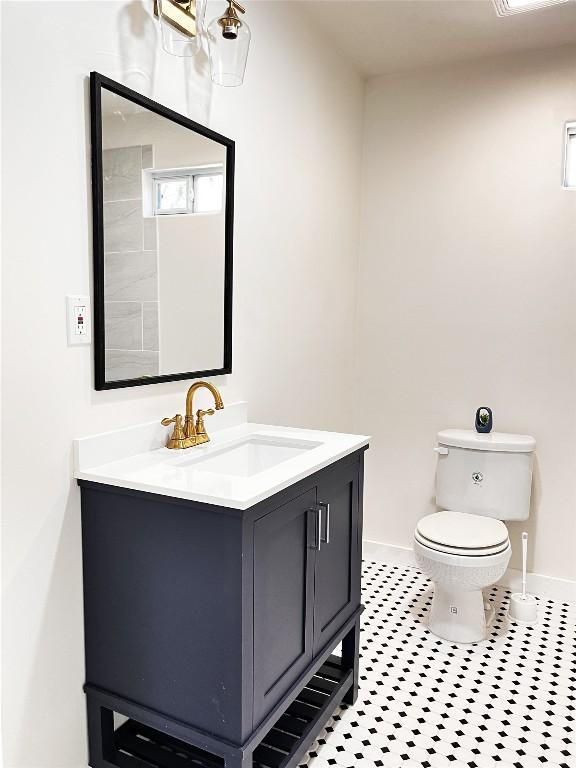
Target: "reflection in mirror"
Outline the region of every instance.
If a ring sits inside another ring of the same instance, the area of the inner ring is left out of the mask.
[[[227,212],[227,177],[231,142],[219,136],[218,141],[103,86],[101,90],[101,159],[102,231],[100,240],[103,272],[100,288],[103,310],[101,317],[104,343],[96,355],[97,389],[145,383],[153,381],[227,372],[230,367],[229,331],[230,258],[226,227],[231,225],[231,210]],[[178,116],[182,120],[209,134],[213,133]]]

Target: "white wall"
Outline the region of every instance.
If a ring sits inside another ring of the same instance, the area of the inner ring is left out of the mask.
[[[476,407],[492,406],[497,430],[534,434],[538,442],[533,505],[527,529],[532,533],[529,570],[557,577],[576,579],[575,393],[576,389],[576,193],[560,189],[563,122],[576,117],[576,48],[540,52],[369,80],[366,98],[358,329],[359,351],[358,429],[374,436],[367,458],[365,536],[378,541],[410,547],[417,518],[434,509],[435,433],[443,427],[472,427]],[[514,523],[510,528],[515,544],[524,525]],[[519,567],[518,546],[511,565]]]
[[[226,402],[247,398],[252,417],[259,420],[340,429],[351,429],[353,336],[363,84],[301,19],[298,3],[252,2],[247,15],[254,36],[245,85],[238,89],[211,89],[205,61],[198,62],[201,71],[160,51],[139,2],[3,2],[4,191],[6,207],[3,232],[4,282],[3,396],[4,482],[4,641],[3,646],[5,763],[8,768],[79,768],[85,764],[81,562],[79,492],[71,478],[73,437],[171,415],[182,408],[187,382],[95,393],[90,348],[65,346],[65,293],[90,291],[91,257],[87,75],[92,68],[121,81],[237,140],[236,226],[234,293],[234,374],[216,381]]]
[[[224,287],[225,271],[224,246],[225,222],[224,213],[176,216],[157,216],[159,255],[159,363],[161,373],[220,369],[224,366]],[[202,317],[202,323],[198,326],[196,312]],[[181,328],[186,330],[184,339]],[[187,249],[181,246],[187,242]]]

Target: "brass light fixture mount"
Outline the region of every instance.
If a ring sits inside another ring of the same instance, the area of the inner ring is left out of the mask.
[[[246,9],[235,0],[227,0],[228,4],[228,7],[224,14],[218,19],[218,23],[222,29],[222,36],[226,39],[235,40],[238,35],[238,29],[242,23],[237,13],[239,10],[243,15]]]
[[[246,13],[245,7],[236,0],[226,0],[227,6],[223,14],[213,19],[207,27],[204,26],[206,0],[153,0],[155,16],[159,19],[163,49],[172,56],[191,57],[197,54],[202,48],[203,38],[207,40],[212,82],[222,86],[240,86],[243,82],[251,36],[250,26],[239,16]]]
[[[197,33],[197,13],[196,0],[159,0],[154,0],[154,15],[159,18],[161,13],[163,19],[175,29],[184,35],[192,39],[196,37]]]

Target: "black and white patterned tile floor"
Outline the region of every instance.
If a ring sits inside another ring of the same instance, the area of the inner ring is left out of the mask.
[[[575,721],[576,687],[576,606],[548,600],[539,602],[539,623],[532,627],[512,623],[506,618],[510,591],[496,586],[489,593],[497,614],[486,642],[468,646],[456,645],[439,639],[428,632],[423,623],[431,598],[431,583],[415,568],[363,562],[363,602],[365,606],[362,622],[359,698],[354,706],[339,709],[302,764],[312,768],[373,768],[572,768],[576,768]]]

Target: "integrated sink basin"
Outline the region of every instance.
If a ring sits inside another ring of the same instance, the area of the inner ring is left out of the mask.
[[[87,481],[236,509],[244,510],[368,444],[368,436],[249,423],[246,417],[246,403],[235,403],[216,413],[210,420],[210,442],[180,450],[166,448],[170,430],[156,421],[85,438],[74,440],[75,478]]]
[[[234,444],[215,449],[207,455],[191,455],[183,461],[178,461],[178,467],[192,467],[198,471],[233,477],[241,477],[246,478],[259,474],[296,457],[321,445],[319,441],[274,437],[256,434],[247,437]]]

